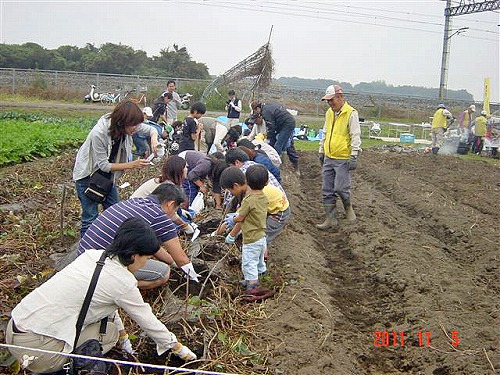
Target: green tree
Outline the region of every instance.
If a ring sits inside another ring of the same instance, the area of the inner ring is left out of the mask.
[[[157,74],[165,76],[180,77],[199,79],[209,79],[208,69],[205,64],[192,61],[186,47],[179,48],[175,43],[172,50],[169,48],[160,50],[160,56],[153,56],[153,71]]]
[[[147,54],[143,51],[136,51],[131,47],[120,44],[106,43],[99,48],[97,52],[90,51],[90,56],[86,55],[86,70],[88,71],[105,73],[124,74],[135,74],[141,65],[146,63],[147,59]]]

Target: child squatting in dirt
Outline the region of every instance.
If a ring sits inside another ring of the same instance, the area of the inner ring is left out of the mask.
[[[259,275],[264,274],[267,270],[264,258],[267,249],[266,240],[266,225],[268,200],[263,191],[268,182],[268,171],[263,165],[252,165],[246,170],[246,175],[237,167],[229,167],[222,173],[220,181],[222,188],[227,189],[235,196],[245,195],[235,216],[230,216],[226,222],[227,227],[233,228],[226,237],[225,242],[233,245],[241,229],[243,238],[242,253],[242,271],[245,279],[246,289],[246,295],[244,299],[248,301],[257,301],[265,299],[275,294],[269,289],[259,285]]]
[[[266,225],[266,242],[267,248],[265,258],[266,262],[268,259],[270,246],[272,242],[282,231],[291,218],[291,211],[289,202],[287,196],[283,190],[269,183],[263,189],[263,194],[267,197],[268,201]],[[227,186],[231,186],[236,183],[245,185],[246,181],[244,173],[238,168],[239,170],[233,169],[229,172],[226,173],[225,177]],[[225,216],[224,221],[213,235],[222,235],[229,229],[227,223],[231,223],[231,218],[238,214],[236,213],[230,213]],[[241,201],[241,197],[237,197]]]

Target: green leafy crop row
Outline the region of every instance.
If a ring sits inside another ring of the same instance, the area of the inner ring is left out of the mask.
[[[0,115],[0,166],[15,163],[32,160],[37,157],[45,157],[56,154],[62,149],[69,146],[77,146],[84,141],[89,131],[96,122],[88,119],[68,120],[57,118],[46,118],[34,115],[19,114],[14,112],[5,112]]]

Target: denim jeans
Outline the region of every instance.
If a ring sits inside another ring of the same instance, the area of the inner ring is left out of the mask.
[[[285,226],[289,221],[291,216],[291,210],[289,206],[288,208],[275,214],[267,216],[266,225],[266,243],[268,247],[271,243],[283,230]]]
[[[280,132],[276,135],[276,141],[274,145],[273,146],[279,155],[281,156],[282,153],[286,151],[288,146],[289,146],[289,141],[293,134],[294,130],[294,124],[290,126],[284,126]]]
[[[294,146],[294,145],[293,136],[288,144],[286,151],[289,159],[293,166],[296,168],[298,165],[299,160],[299,156]]]
[[[134,145],[135,145],[136,149],[135,154],[141,157],[145,157],[145,153],[150,151],[150,138],[148,137],[145,138],[137,134],[133,134],[132,136]]]
[[[267,271],[266,265],[264,260],[264,256],[267,248],[266,243],[266,238],[262,236],[262,238],[252,243],[248,244],[243,244],[242,249],[242,270],[244,277],[245,281],[254,281],[258,280],[259,273],[263,273]]]
[[[98,217],[99,213],[99,203],[92,200],[87,197],[84,193],[88,186],[88,182],[90,177],[88,176],[75,182],[76,186],[77,194],[82,206],[81,227],[81,237],[83,237],[86,231],[90,226],[94,220]],[[102,203],[103,209],[106,209],[116,203],[120,201],[117,188],[113,186],[110,192]]]

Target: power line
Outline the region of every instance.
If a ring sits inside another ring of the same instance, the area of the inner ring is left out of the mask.
[[[384,9],[376,8],[371,8],[352,5],[348,5],[336,4],[335,6],[336,8],[343,7],[349,9],[351,8],[356,9],[361,9],[371,11],[375,11],[379,12],[388,13],[404,14],[410,16],[420,16],[429,18],[433,18],[442,19],[443,15],[432,14],[428,14],[413,12],[402,12],[399,10]],[[310,1],[290,0],[302,4],[312,4],[325,5],[325,2]],[[472,20],[474,22],[480,22],[484,23],[497,24],[497,22],[490,21],[486,21]],[[285,2],[281,4],[286,4]]]
[[[364,18],[368,17],[377,20],[395,20],[403,22],[411,22],[408,20],[392,17],[368,15],[360,15],[356,13],[347,14],[330,10],[326,13],[350,17],[355,19],[345,19],[336,16],[335,18],[323,16],[317,13],[322,9],[314,9],[318,12],[305,11],[295,8],[290,9],[279,6],[268,6],[263,10],[263,2],[259,2],[255,7],[242,1],[236,2],[211,0],[205,0],[202,2],[191,0],[180,0],[175,3],[183,3],[193,5],[198,5],[227,9],[229,4],[233,9],[256,12],[296,16],[298,17],[331,20],[350,23],[383,27],[422,32],[438,34],[442,33],[441,31],[392,25],[381,23],[369,23],[365,21],[359,21],[355,18]],[[493,39],[483,38],[466,35],[465,38],[482,40],[496,42],[497,40]],[[443,26],[443,24],[432,23],[421,21],[414,21],[437,26]]]

